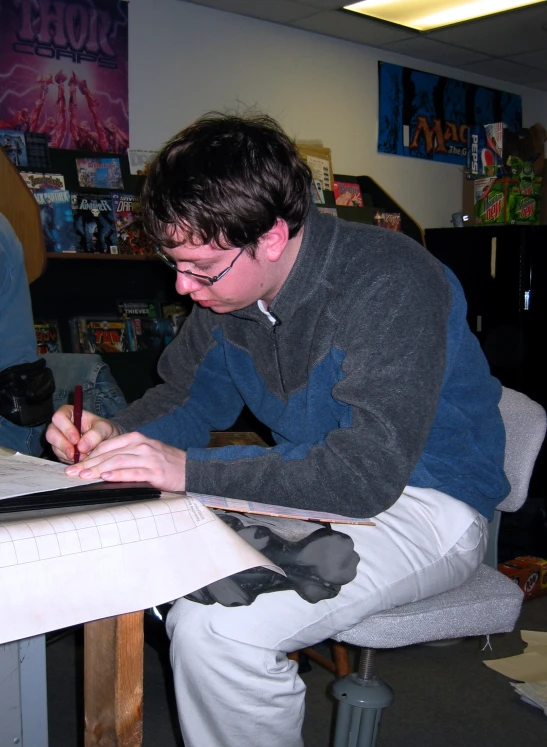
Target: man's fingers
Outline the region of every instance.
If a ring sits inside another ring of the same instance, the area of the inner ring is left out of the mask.
[[[69,461],[73,459],[74,446],[56,426],[52,424],[50,424],[47,429],[46,434],[46,438],[52,447],[57,456],[63,461],[67,460]]]
[[[119,451],[129,447],[133,447],[139,445],[143,445],[143,436],[137,432],[133,432],[122,434],[114,427],[111,435],[105,436],[95,445],[93,449],[89,448],[86,450],[91,457],[96,457],[103,456],[111,452]],[[110,426],[114,425],[104,420],[103,423],[107,423]]]
[[[71,463],[73,460],[73,454],[69,455],[64,451],[53,446],[53,451],[55,455],[60,462],[67,463]]]
[[[72,444],[76,444],[78,441],[81,435],[74,426],[72,418],[73,411],[73,407],[69,405],[64,405],[53,414],[52,420],[52,424],[58,432]],[[50,431],[51,425],[48,429],[48,434]]]
[[[101,443],[111,438],[115,432],[113,426],[109,421],[103,420],[97,420],[89,429],[84,432],[76,443],[80,454],[88,454],[98,447]]]
[[[46,433],[46,438],[53,448],[58,457],[63,461],[74,461],[74,448],[77,447],[80,455],[86,455],[97,447],[101,442],[119,434],[118,428],[111,422],[86,411],[82,413],[81,433],[75,428],[73,421],[73,406],[65,405],[55,412]]]
[[[114,482],[143,481],[151,484],[160,490],[181,491],[185,490],[185,480],[186,456],[185,452],[144,436],[136,431],[114,437],[101,443],[79,463],[71,465],[64,471],[71,476],[78,476],[85,480],[101,478]]]
[[[150,475],[150,469],[142,464],[142,458],[137,455],[128,453],[121,449],[109,454],[98,457],[90,457],[66,469],[66,473],[71,476],[79,476],[83,479],[95,479],[108,474],[108,481],[145,481]]]

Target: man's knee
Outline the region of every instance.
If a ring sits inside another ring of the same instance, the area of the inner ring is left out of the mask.
[[[171,642],[172,652],[176,655],[183,654],[186,659],[195,655],[200,656],[203,649],[210,649],[215,640],[211,625],[211,615],[214,607],[202,605],[182,598],[175,602],[167,616],[166,623],[166,630]]]

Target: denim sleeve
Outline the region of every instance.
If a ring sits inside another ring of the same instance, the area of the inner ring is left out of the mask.
[[[11,449],[27,455],[38,457],[42,454],[45,444],[43,437],[47,423],[34,427],[25,427],[14,424],[0,416],[0,447]]]
[[[93,410],[98,415],[106,419],[110,419],[116,415],[119,411],[127,408],[127,403],[123,393],[114,378],[108,366],[104,364],[100,369],[96,379],[95,386],[90,394]],[[85,392],[84,394],[84,403],[85,401]]]
[[[19,240],[5,217],[0,213],[0,370],[26,362],[34,362],[37,357],[37,346],[33,320],[30,292],[24,262],[23,249]]]
[[[98,354],[88,354],[50,353],[43,356],[54,375],[56,387],[53,399],[55,409],[72,401],[73,392],[76,385],[80,384],[83,389],[83,403],[84,409],[106,419],[110,419],[127,405],[123,392],[114,378],[108,366]]]

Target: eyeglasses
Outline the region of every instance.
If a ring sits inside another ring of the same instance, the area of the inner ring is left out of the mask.
[[[178,269],[176,262],[172,259],[163,253],[157,246],[154,253],[169,267],[179,273],[187,275],[199,282],[206,285],[212,285],[220,280],[230,271],[237,260],[245,250],[246,247],[242,247],[240,251],[236,256],[229,266],[217,275],[212,277],[195,273],[189,270],[182,270]]]

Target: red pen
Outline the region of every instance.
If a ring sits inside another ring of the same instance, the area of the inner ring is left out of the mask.
[[[81,385],[76,385],[74,391],[74,402],[73,421],[75,426],[80,434],[81,436],[81,424],[83,405],[83,391]],[[78,463],[80,458],[80,454],[76,446],[74,448],[74,464]]]

